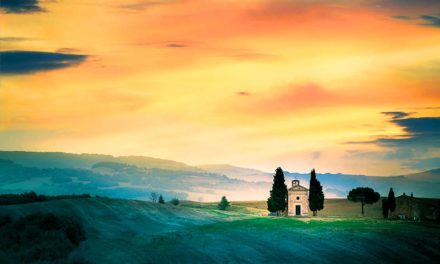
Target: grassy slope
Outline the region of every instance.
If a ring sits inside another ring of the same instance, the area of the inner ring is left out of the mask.
[[[293,218],[275,218],[258,216],[264,213],[264,202],[246,202],[234,203],[230,211],[216,211],[215,204],[185,203],[178,207],[138,201],[107,199],[85,199],[83,200],[64,200],[13,206],[0,207],[2,213],[8,213],[17,216],[37,211],[48,211],[60,214],[77,216],[84,222],[88,238],[74,254],[82,256],[93,263],[200,263],[214,262],[221,263],[235,262],[252,263],[293,261],[301,263],[358,262],[368,263],[398,261],[404,257],[405,262],[434,263],[440,256],[438,249],[440,245],[440,228],[425,225],[377,219],[345,218],[325,218],[320,220],[304,221]],[[329,216],[334,209],[337,216],[352,216],[351,210],[361,211],[359,204],[346,204],[341,200],[326,202]],[[367,214],[377,209],[367,208]]]
[[[361,217],[361,207],[360,203],[355,203],[351,202],[346,199],[325,199],[324,209],[318,212],[318,217],[327,217],[336,218],[340,217],[347,218],[354,218]],[[266,201],[245,201],[241,202],[234,202],[233,205],[237,207],[244,207],[258,211],[262,215],[267,215],[267,210],[266,212],[267,205]],[[365,216],[371,218],[382,218],[381,199],[377,203],[373,204],[366,205],[364,209],[365,211]]]
[[[145,256],[146,246],[153,236],[183,229],[195,225],[214,223],[216,218],[208,213],[188,208],[176,207],[169,205],[163,205],[140,201],[111,199],[102,198],[98,199],[61,200],[37,203],[0,207],[1,213],[17,217],[37,212],[49,212],[61,215],[72,216],[79,219],[84,225],[88,240],[81,244],[77,254],[85,255],[88,260],[91,255],[96,263],[121,263],[129,257],[133,263],[141,263]]]

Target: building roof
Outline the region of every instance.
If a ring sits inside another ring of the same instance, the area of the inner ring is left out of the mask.
[[[287,190],[289,191],[308,191],[308,189],[300,185],[295,185],[297,186],[292,186],[292,187]]]

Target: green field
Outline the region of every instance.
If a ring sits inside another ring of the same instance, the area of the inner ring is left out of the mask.
[[[69,256],[69,260],[81,259],[93,263],[280,263],[284,262],[295,263],[380,263],[391,262],[420,263],[435,263],[440,257],[440,226],[430,223],[419,223],[381,220],[379,203],[366,207],[367,218],[359,218],[360,206],[343,200],[326,200],[326,209],[320,212],[319,218],[290,218],[265,216],[265,202],[235,202],[228,211],[219,211],[213,203],[184,202],[179,206],[156,204],[150,202],[97,198],[88,199],[62,200],[0,207],[2,214],[8,214],[17,217],[37,212],[50,212],[60,215],[66,215],[80,220],[83,224],[88,238]]]
[[[355,203],[351,202],[346,199],[326,199],[324,209],[318,212],[318,217],[333,218],[341,217],[346,218],[353,218],[362,217],[361,212],[361,208],[360,203]],[[234,202],[233,205],[239,207],[245,207],[248,209],[256,209],[260,210],[260,214],[267,215],[267,205],[265,201],[249,201],[247,202]],[[381,199],[377,203],[369,205],[365,205],[365,216],[369,218],[382,218]]]

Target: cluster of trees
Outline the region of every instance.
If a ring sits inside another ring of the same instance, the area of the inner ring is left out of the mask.
[[[278,216],[285,214],[288,204],[288,192],[283,171],[281,167],[278,167],[275,171],[272,188],[270,192],[270,196],[267,200],[267,205],[268,211]],[[313,216],[317,216],[318,212],[324,208],[324,200],[325,198],[322,187],[319,180],[317,178],[314,168],[311,172],[309,191],[309,209],[313,212]],[[380,198],[380,194],[369,187],[357,187],[349,192],[347,199],[353,202],[360,202],[362,215],[364,215],[364,206],[367,204],[372,204],[377,202]],[[393,189],[391,188],[387,199],[383,199],[383,209],[384,217],[387,217],[389,212],[394,212],[396,205]]]
[[[76,195],[75,194],[69,195],[58,195],[54,196],[46,195],[37,195],[35,192],[31,191],[32,192],[27,192],[20,194],[0,194],[0,205],[6,205],[21,204],[39,202],[47,201],[51,200],[68,199],[91,198],[90,194],[86,194]]]
[[[376,192],[371,188],[367,187],[357,187],[359,188],[352,189],[349,193],[347,197],[349,201],[356,202],[360,202],[362,210],[362,216],[364,216],[364,206],[367,204],[372,204],[377,202],[380,198],[380,193]],[[396,208],[396,200],[393,188],[390,188],[389,193],[387,198],[382,198],[382,213],[384,218],[388,218],[389,214],[394,212]]]
[[[277,215],[283,215],[287,209],[288,203],[288,191],[287,187],[285,183],[285,179],[283,171],[281,167],[278,167],[275,171],[273,183],[272,188],[270,192],[270,196],[267,201],[267,205],[268,211]],[[316,174],[314,168],[311,172],[311,175],[309,191],[309,207],[312,212],[315,217],[318,211],[324,209],[324,195],[320,181],[316,178]]]
[[[165,201],[162,195],[155,192],[152,192],[150,195],[150,200],[154,203],[166,204],[165,203]],[[180,204],[180,203],[179,199],[175,198],[174,198],[170,200],[169,203],[176,206]]]
[[[74,220],[70,217],[51,214],[36,213],[16,219],[12,219],[9,215],[0,215],[0,263],[64,263],[63,261],[82,241],[86,240],[86,234],[80,222]],[[78,261],[75,263],[80,263],[83,261]]]

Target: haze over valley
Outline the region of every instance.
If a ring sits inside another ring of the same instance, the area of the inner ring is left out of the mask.
[[[124,198],[148,200],[151,192],[162,193],[166,199],[178,198],[185,200],[201,201],[205,202],[216,201],[223,195],[233,200],[265,200],[273,180],[273,172],[265,172],[253,169],[236,167],[229,165],[212,165],[190,166],[180,162],[137,156],[126,156],[116,157],[108,155],[90,154],[75,154],[51,152],[20,152],[0,151],[0,193],[19,193],[33,191],[44,194],[77,194],[86,193],[117,198]],[[348,191],[357,186],[370,186],[385,196],[391,185],[397,194],[412,193],[416,196],[436,198],[440,198],[440,169],[422,172],[417,174],[381,177],[335,173],[320,173],[317,167],[326,198],[346,198]],[[308,186],[310,174],[285,171],[286,183],[289,187],[292,179],[299,179],[304,186]]]

